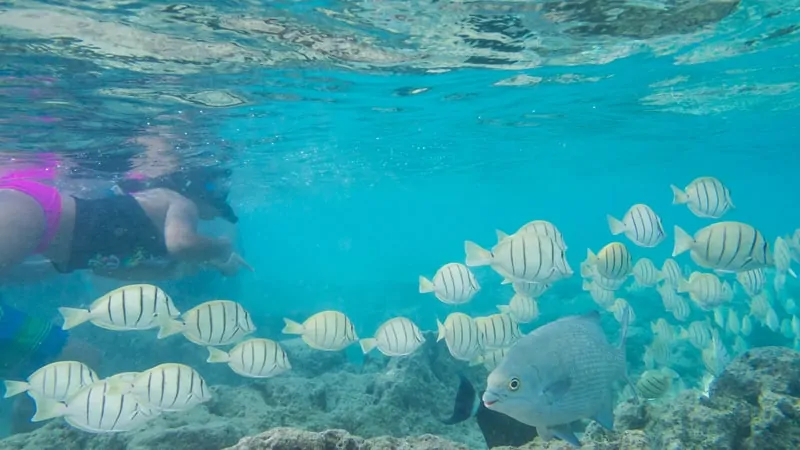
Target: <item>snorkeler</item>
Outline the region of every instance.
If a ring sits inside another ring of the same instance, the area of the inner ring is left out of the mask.
[[[44,154],[40,159],[51,167],[16,169],[0,175],[0,272],[18,264],[30,256],[39,254],[48,259],[59,272],[66,273],[87,268],[100,275],[115,278],[159,278],[167,276],[181,263],[209,264],[229,277],[244,269],[253,270],[233,249],[232,243],[226,238],[207,237],[197,232],[198,221],[219,217],[234,224],[239,220],[227,201],[228,190],[224,183],[231,171],[224,169],[208,168],[190,169],[150,180],[134,179],[119,183],[120,195],[94,199],[84,199],[62,194],[52,183],[55,178],[55,158]]]

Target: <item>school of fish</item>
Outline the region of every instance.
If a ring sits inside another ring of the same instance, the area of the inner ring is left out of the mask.
[[[676,225],[672,229],[672,257],[661,261],[632,255],[658,247],[670,239],[659,214],[646,204],[634,204],[622,216],[606,215],[611,238],[596,249],[588,249],[579,269],[583,290],[602,312],[620,324],[620,343],[612,346],[600,325],[603,316],[597,312],[565,317],[530,330],[540,316],[539,301],[552,286],[575,275],[568,261],[566,238],[553,223],[539,219],[523,225],[511,234],[497,230],[497,240],[490,249],[466,240],[464,260],[446,262],[433,274],[418,276],[419,291],[456,310],[436,320],[436,334],[454,359],[489,370],[484,405],[537,428],[543,438],[557,437],[577,446],[579,441],[569,424],[586,418],[612,429],[616,385],[628,383],[622,392],[649,402],[686,387],[674,367],[680,347],[693,348],[706,373],[701,390],[722,372],[731,358],[749,349],[748,338],[758,325],[789,338],[800,348],[800,310],[786,289],[787,277],[798,278],[791,265],[800,261],[800,230],[770,242],[756,227],[744,222],[716,221],[691,233]],[[95,433],[130,431],[165,412],[184,411],[209,399],[212,394],[198,370],[181,364],[163,364],[138,373],[121,373],[104,379],[80,361],[65,361],[43,366],[24,381],[6,381],[6,397],[27,393],[38,405],[34,421],[62,417],[73,427]],[[226,364],[233,373],[250,378],[270,378],[291,370],[291,363],[278,342],[252,336],[257,330],[250,314],[239,302],[212,299],[181,313],[166,292],[152,285],[140,284],[121,287],[103,295],[86,308],[60,308],[66,330],[87,322],[112,332],[158,330],[158,340],[177,334],[207,350],[209,364]],[[283,334],[298,337],[313,350],[337,352],[357,343],[365,356],[375,350],[391,358],[414,354],[425,342],[424,332],[408,317],[396,316],[379,325],[370,337],[359,337],[353,322],[343,311],[325,310],[298,321],[286,318]],[[735,208],[729,189],[715,177],[699,177],[683,188],[672,185],[673,205],[683,205],[698,218],[718,220]],[[624,344],[629,324],[637,321],[635,296],[646,289],[658,294],[664,314],[647,327],[652,337],[644,350],[643,371],[634,382],[628,375]],[[473,317],[463,309],[482,289],[474,270],[482,266],[493,270],[511,290],[508,302],[497,306],[497,313]],[[692,263],[682,266],[674,259],[685,254]]]

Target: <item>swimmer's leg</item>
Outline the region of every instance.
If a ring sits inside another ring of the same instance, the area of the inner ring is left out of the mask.
[[[45,231],[45,215],[37,201],[26,194],[8,189],[0,189],[0,273],[20,263],[27,257],[34,253]]]

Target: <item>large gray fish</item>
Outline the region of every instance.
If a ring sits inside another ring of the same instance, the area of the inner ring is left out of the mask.
[[[596,311],[583,315],[565,317],[538,328],[525,336],[509,349],[503,361],[490,373],[482,399],[487,408],[507,415],[523,423],[536,427],[539,435],[546,441],[555,436],[576,446],[581,445],[568,424],[581,419],[593,419],[608,430],[613,428],[614,382],[627,379],[624,347],[630,315],[629,310],[623,319],[620,347],[611,346],[600,325],[600,314]]]

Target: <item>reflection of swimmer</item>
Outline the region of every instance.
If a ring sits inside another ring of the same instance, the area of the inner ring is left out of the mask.
[[[521,423],[501,413],[490,410],[484,406],[481,397],[467,378],[460,374],[460,383],[456,398],[453,412],[450,418],[442,421],[446,424],[453,424],[465,421],[472,417],[476,418],[488,448],[503,446],[521,446],[533,440],[537,435],[536,428]]]
[[[179,263],[208,263],[226,275],[234,275],[242,268],[250,269],[246,262],[233,251],[232,244],[228,239],[207,237],[197,232],[198,221],[220,217],[234,224],[238,219],[227,201],[228,189],[224,183],[230,172],[222,169],[204,168],[183,171],[150,180],[127,180],[120,184],[122,195],[93,199],[82,199],[63,194],[53,186],[55,159],[51,157],[47,168],[17,169],[0,175],[0,272],[13,267],[31,255],[40,254],[49,259],[60,273],[89,268],[102,275],[118,278],[149,278],[169,276]]]

